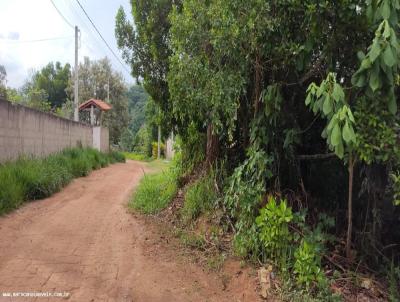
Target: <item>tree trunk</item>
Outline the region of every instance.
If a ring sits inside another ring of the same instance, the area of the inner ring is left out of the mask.
[[[346,256],[349,260],[352,257],[351,252],[352,232],[352,206],[353,180],[354,166],[355,160],[354,160],[352,155],[349,155],[348,171],[349,175],[348,194],[348,226],[347,230],[346,247]]]
[[[218,136],[213,133],[213,128],[212,124],[209,124],[207,128],[207,137],[206,156],[206,160],[207,164],[212,165],[218,157],[219,149],[219,143]]]

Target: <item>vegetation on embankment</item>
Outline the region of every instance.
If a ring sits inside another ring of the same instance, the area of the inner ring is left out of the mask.
[[[321,293],[331,290],[351,300],[400,301],[400,232],[400,201],[399,97],[400,39],[400,1],[261,1],[255,0],[163,1],[151,6],[144,0],[132,1],[133,25],[121,7],[116,16],[117,41],[134,76],[144,79],[144,87],[158,107],[154,116],[164,133],[171,131],[181,139],[183,166],[187,170],[207,162],[208,167],[219,168],[214,182],[220,195],[215,212],[222,211],[234,235],[233,245],[237,254],[268,266],[271,262],[276,272],[281,272],[283,281],[288,274],[294,282],[293,290],[305,291],[317,299]],[[197,212],[190,200],[187,206]],[[145,15],[157,16],[153,18],[141,18]],[[137,49],[144,55],[137,56]]]
[[[124,156],[119,152],[102,153],[94,149],[88,148],[72,148],[46,157],[41,159],[21,158],[16,161],[4,163],[0,165],[0,215],[17,208],[26,201],[41,199],[49,196],[58,191],[67,184],[74,178],[88,175],[93,170],[101,168],[113,163],[126,161]]]
[[[177,191],[177,180],[176,175],[170,167],[169,163],[161,160],[156,160],[148,164],[153,170],[153,172],[149,174],[145,174],[130,201],[129,206],[131,209],[139,211],[146,214],[154,214],[165,208],[175,195]]]

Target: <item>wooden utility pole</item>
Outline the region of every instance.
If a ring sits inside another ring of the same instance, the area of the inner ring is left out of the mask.
[[[109,95],[109,87],[110,89],[109,85],[110,87],[109,81],[110,83],[110,79],[108,76],[107,90],[107,102],[109,103],[110,102]]]
[[[160,159],[161,155],[161,126],[159,123],[158,128],[158,143],[157,158]]]
[[[74,121],[79,121],[79,110],[78,112],[79,104],[79,98],[78,94],[79,89],[78,85],[79,81],[78,76],[78,38],[79,30],[77,26],[75,26],[75,62],[74,91]]]

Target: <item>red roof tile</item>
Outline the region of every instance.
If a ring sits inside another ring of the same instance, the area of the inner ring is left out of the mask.
[[[112,108],[111,105],[101,100],[95,99],[91,99],[83,103],[79,106],[79,110],[83,110],[91,107],[92,105],[104,111],[107,111],[111,109]]]

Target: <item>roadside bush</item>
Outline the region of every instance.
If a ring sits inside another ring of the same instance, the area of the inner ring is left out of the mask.
[[[177,191],[176,177],[169,171],[156,174],[145,175],[140,182],[140,183],[135,192],[129,205],[132,208],[138,210],[143,213],[148,214],[153,214],[165,208],[175,195]]]
[[[147,161],[152,160],[146,154],[140,153],[127,152],[123,152],[123,154],[125,157],[127,159],[139,161]]]
[[[296,250],[294,254],[295,257],[294,270],[298,284],[307,286],[305,288],[310,288],[313,282],[317,282],[318,286],[322,286],[326,284],[326,279],[324,274],[321,268],[321,254],[317,253],[318,248],[315,243],[308,242],[307,240],[303,239],[300,245]]]
[[[271,196],[268,200],[268,203],[260,210],[260,214],[256,219],[259,248],[261,251],[261,260],[264,262],[272,261],[282,273],[284,279],[293,280],[299,288],[305,288],[307,292],[313,292],[317,289],[316,294],[320,294],[327,298],[331,297],[331,293],[329,292],[328,281],[322,269],[321,259],[324,252],[326,242],[331,241],[331,236],[327,235],[326,230],[334,226],[334,220],[330,217],[323,214],[319,215],[319,221],[312,230],[305,222],[306,212],[293,212],[284,199],[277,202],[275,198]]]
[[[287,268],[287,263],[290,257],[290,244],[293,238],[292,234],[289,230],[289,224],[293,219],[293,214],[291,208],[287,206],[286,200],[281,200],[279,204],[276,201],[271,195],[266,206],[260,210],[260,214],[256,219],[256,223],[259,230],[259,239],[263,249],[263,260],[269,259],[276,261],[280,265],[282,269]]]
[[[200,214],[209,211],[213,208],[217,196],[213,187],[213,180],[212,175],[207,175],[198,180],[192,185],[187,189],[185,196],[185,201],[183,207],[181,211],[182,218],[185,223],[195,220]]]
[[[158,152],[158,142],[152,142],[152,156],[155,160],[157,158]],[[160,156],[163,157],[165,156],[165,144],[161,143],[160,144]]]
[[[110,159],[111,163],[124,162],[126,161],[124,156],[123,153],[115,151],[111,151],[109,154]]]
[[[6,213],[20,206],[24,201],[40,199],[47,197],[58,191],[70,182],[73,178],[87,175],[93,170],[107,165],[114,162],[120,162],[125,160],[122,154],[115,152],[105,154],[93,149],[74,148],[72,149],[67,149],[59,153],[54,154],[42,159],[21,158],[13,162],[8,162],[0,165],[0,214]]]

